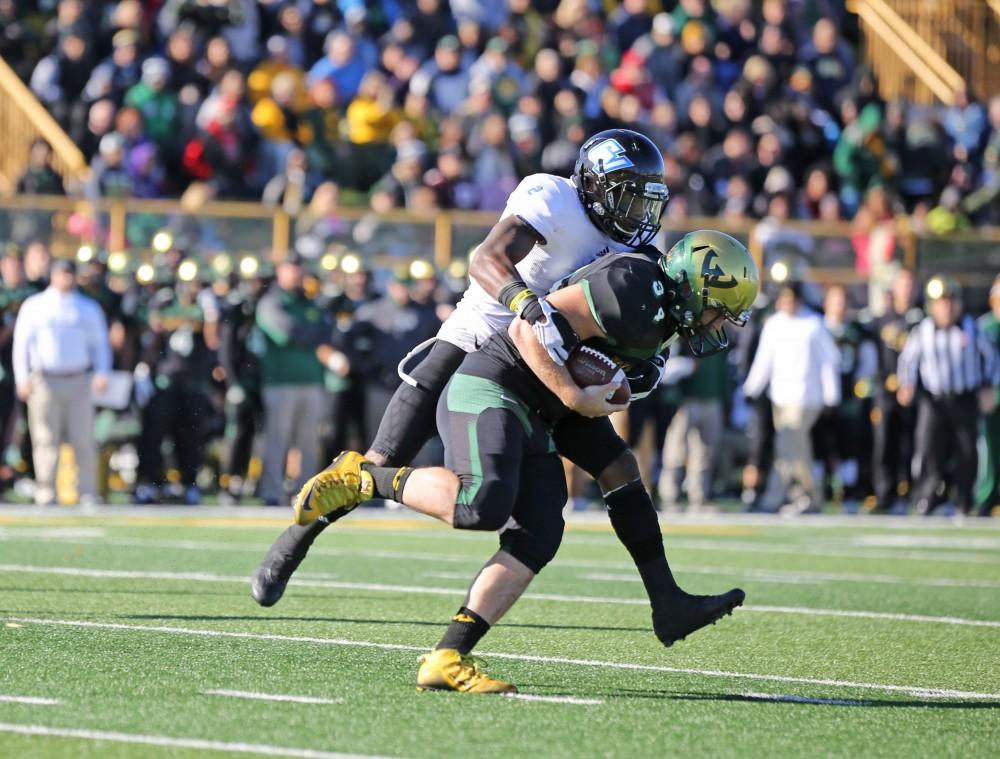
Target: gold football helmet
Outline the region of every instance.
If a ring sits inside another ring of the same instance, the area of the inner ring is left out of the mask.
[[[708,355],[730,347],[724,328],[724,322],[728,321],[740,327],[746,324],[759,291],[759,277],[757,266],[744,245],[729,235],[713,230],[697,230],[687,234],[660,259],[661,266],[667,277],[678,285],[678,294],[671,308],[671,315],[677,323],[680,335],[686,339],[696,356]]]

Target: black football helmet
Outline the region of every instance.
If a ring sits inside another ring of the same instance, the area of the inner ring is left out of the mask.
[[[581,147],[572,177],[591,222],[613,239],[634,248],[650,243],[659,231],[661,215],[669,198],[669,193],[664,183],[664,162],[659,149],[644,135],[629,129],[611,129],[594,134]]]

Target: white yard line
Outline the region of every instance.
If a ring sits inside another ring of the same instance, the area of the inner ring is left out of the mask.
[[[248,583],[248,577],[195,572],[112,570],[64,567],[46,567],[0,564],[0,572],[40,574],[116,579],[148,579],[191,582]],[[793,614],[811,616],[858,618],[994,628],[1000,628],[1000,621],[971,619],[948,616],[937,616],[858,610],[844,610],[819,608],[755,605],[740,608],[746,612]],[[464,595],[468,589],[349,582],[295,578],[296,586],[410,594],[453,596]],[[522,599],[578,603],[648,606],[648,599],[588,596],[542,593],[524,593]]]
[[[0,723],[0,732],[39,736],[48,736],[139,745],[149,745],[176,748],[285,757],[294,757],[298,759],[386,759],[372,755],[331,752],[269,745],[152,735],[96,730],[61,728],[34,724]]]
[[[291,702],[305,704],[321,704],[330,705],[343,703],[343,699],[332,699],[308,696],[281,694],[271,694],[248,691],[221,689],[202,690],[203,695],[226,697],[254,700],[281,702]]]
[[[34,705],[57,705],[62,702],[57,699],[38,697],[10,695],[6,695],[0,694],[0,702],[9,703],[16,703]]]
[[[503,694],[505,697],[518,700],[540,702],[573,704],[576,705],[601,705],[605,702],[600,699],[592,699],[564,696],[549,696],[521,693],[511,693],[507,694]]]
[[[925,698],[954,698],[988,700],[1000,700],[1000,693],[986,693],[908,685],[900,685],[818,678],[671,667],[631,663],[528,655],[494,652],[480,652],[481,656],[502,659],[624,670],[696,675],[700,676],[850,688],[898,693]],[[357,640],[257,633],[164,626],[157,626],[72,620],[10,617],[18,623],[93,629],[104,629],[165,634],[303,643],[364,648],[393,651],[424,652],[427,648],[408,645]]]
[[[766,582],[797,584],[816,584],[822,582],[867,582],[938,587],[1000,588],[1000,581],[977,579],[933,578],[913,578],[891,575],[856,573],[827,573],[793,570],[776,570],[699,565],[698,567],[674,563],[676,571],[698,574],[721,575],[739,574]],[[58,542],[139,548],[156,548],[201,551],[221,551],[233,553],[261,554],[260,546],[212,541],[186,540],[182,541],[108,538],[97,540],[78,540],[61,537],[53,538],[31,538]],[[485,557],[426,552],[314,547],[309,551],[311,556],[322,556],[469,564],[479,566],[483,563]],[[586,569],[634,569],[633,565],[625,561],[603,560],[582,560],[557,557],[552,566],[557,569],[573,568]],[[426,576],[450,579],[471,579],[471,576],[443,573],[426,573]],[[326,579],[321,573],[312,573],[297,576],[315,579]],[[0,541],[18,542],[16,537],[4,536],[0,532]],[[611,581],[613,575],[601,576],[594,575],[590,579]],[[633,574],[630,578],[639,581],[638,576]]]
[[[685,535],[669,535],[665,536],[669,550],[694,550],[725,554],[726,552],[776,554],[799,556],[816,556],[870,560],[893,560],[936,561],[952,563],[1000,564],[1000,557],[959,552],[890,550],[878,551],[852,547],[848,540],[840,550],[831,546],[831,541],[798,545],[785,543],[697,539],[688,539]],[[101,538],[62,536],[46,536],[41,529],[38,535],[31,537],[31,541],[73,542],[130,547],[154,547],[187,550],[217,550],[231,552],[262,552],[263,546],[250,546],[218,541],[180,540],[163,540],[132,538]],[[320,546],[311,549],[311,555],[342,556],[456,562],[480,562],[482,558],[429,552],[374,549],[327,548]],[[622,562],[605,562],[556,558],[556,564],[563,566],[627,566]],[[577,543],[608,543],[617,540],[612,535],[577,534]],[[448,540],[463,538],[482,539],[482,534],[459,531],[447,532]],[[30,538],[12,533],[0,534],[0,541],[23,542]],[[429,537],[425,531],[415,534],[393,531],[393,537]],[[567,534],[563,544],[573,542]],[[380,529],[377,534],[383,536],[389,533]],[[351,530],[358,533],[366,530]]]
[[[831,699],[789,695],[771,694],[751,692],[738,694],[747,699],[761,701],[772,701],[786,703],[796,703],[822,705],[849,706],[861,706],[866,705],[870,702],[860,700],[838,699]]]

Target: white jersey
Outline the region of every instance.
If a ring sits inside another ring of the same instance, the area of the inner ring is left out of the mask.
[[[595,226],[586,213],[574,184],[570,179],[546,174],[534,174],[523,179],[509,197],[501,219],[515,214],[533,228],[542,238],[515,267],[528,287],[540,296],[546,294],[561,280],[579,268],[606,254],[631,251],[630,247],[612,239]],[[494,333],[506,327],[515,315],[492,297],[476,281],[472,281],[454,312],[441,327],[438,337],[468,352],[476,350]]]

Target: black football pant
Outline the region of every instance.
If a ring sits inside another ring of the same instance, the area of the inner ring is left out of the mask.
[[[387,404],[371,449],[386,456],[388,466],[404,466],[410,464],[427,441],[435,435],[437,405],[445,386],[467,355],[465,351],[443,340],[436,340],[428,353],[410,372],[418,387],[403,382],[396,390]],[[596,478],[629,447],[616,433],[607,417],[587,418],[574,414],[569,414],[555,425],[552,434],[558,453]]]
[[[978,406],[975,393],[966,393],[958,396],[935,398],[925,394],[919,398],[917,409],[914,485],[911,502],[918,512],[928,512],[937,504],[939,487],[945,481],[955,490],[955,504],[963,513],[970,510],[977,469]]]
[[[138,482],[162,486],[164,477],[162,447],[165,436],[170,436],[177,465],[180,471],[182,484],[186,486],[194,485],[203,459],[203,445],[202,426],[209,409],[207,399],[200,390],[176,384],[157,391],[143,411],[143,423],[139,446]]]
[[[242,402],[231,406],[228,410],[234,430],[225,472],[231,477],[246,478],[251,458],[255,437],[263,429],[263,402],[259,392],[248,392]]]
[[[873,482],[878,510],[888,510],[896,499],[909,485],[913,449],[915,416],[912,409],[900,405],[894,394],[883,393],[875,397],[873,432],[874,441],[873,452]]]

